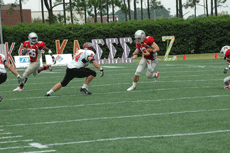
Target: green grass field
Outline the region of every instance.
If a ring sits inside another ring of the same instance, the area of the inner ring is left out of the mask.
[[[230,112],[230,106],[229,102],[230,90],[224,90],[224,84],[223,79],[229,75],[223,74],[223,69],[227,66],[226,61],[218,59],[210,59],[208,60],[183,60],[167,62],[161,60],[157,69],[160,73],[160,80],[157,84],[154,79],[149,79],[145,76],[146,70],[141,74],[140,79],[137,85],[137,90],[130,92],[125,91],[132,85],[132,80],[138,63],[116,64],[107,64],[101,66],[116,66],[116,68],[104,68],[105,73],[104,77],[100,78],[98,69],[98,75],[91,83],[88,88],[94,94],[89,96],[82,94],[79,90],[83,84],[85,79],[74,79],[69,85],[54,93],[49,97],[44,96],[46,92],[52,88],[55,84],[63,79],[65,72],[64,70],[56,70],[43,72],[36,77],[30,76],[25,86],[25,90],[21,92],[13,92],[12,90],[18,86],[16,77],[12,73],[8,72],[8,79],[5,83],[1,85],[0,93],[4,98],[0,105],[0,152],[5,153],[27,152],[36,153],[44,152],[67,153],[183,153],[227,153],[230,149],[230,124],[229,120]]]

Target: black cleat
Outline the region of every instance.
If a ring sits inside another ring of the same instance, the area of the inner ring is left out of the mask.
[[[90,95],[92,95],[92,93],[87,90],[89,89],[83,88],[82,89],[81,87],[80,92]]]
[[[47,97],[51,95],[47,93],[44,95],[47,96]]]
[[[0,98],[0,103],[2,101],[3,97],[1,95]]]

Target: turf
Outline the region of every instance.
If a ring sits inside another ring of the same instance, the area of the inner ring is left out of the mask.
[[[72,153],[80,152],[87,153],[91,152],[106,153],[120,152],[125,153],[153,152],[162,153],[222,153],[229,152],[230,130],[230,124],[229,120],[230,112],[230,105],[229,103],[230,91],[224,89],[223,79],[229,75],[223,74],[223,70],[226,66],[226,61],[218,59],[211,59],[207,60],[182,60],[167,62],[161,60],[157,69],[160,73],[160,81],[156,83],[154,79],[149,79],[145,76],[146,70],[141,74],[140,79],[137,85],[137,90],[130,92],[125,91],[132,85],[132,80],[138,63],[116,64],[107,64],[101,66],[118,66],[115,68],[104,68],[105,74],[102,78],[99,77],[100,73],[97,69],[98,76],[90,83],[88,89],[94,94],[89,96],[82,94],[79,90],[83,84],[85,79],[75,79],[60,90],[54,93],[49,97],[44,96],[47,91],[51,89],[54,85],[62,80],[65,74],[65,70],[55,70],[51,72],[47,71],[40,73],[37,77],[30,76],[25,86],[25,90],[21,92],[13,92],[12,90],[18,86],[16,77],[12,73],[8,72],[8,79],[5,83],[1,85],[0,93],[4,98],[0,105],[0,114],[1,118],[0,129],[0,152],[8,153],[21,152],[49,152]],[[30,143],[38,143],[42,145],[33,147]]]

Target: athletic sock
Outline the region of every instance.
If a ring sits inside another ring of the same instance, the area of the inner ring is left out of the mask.
[[[133,86],[136,87],[136,84],[138,83],[133,82]]]
[[[51,94],[54,92],[51,88],[51,90],[46,93]]]
[[[82,88],[86,88],[87,90],[87,85],[85,84],[83,84]]]

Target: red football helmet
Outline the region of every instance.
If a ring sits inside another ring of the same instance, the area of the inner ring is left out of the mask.
[[[88,42],[87,42],[83,45],[83,49],[90,50],[94,49],[93,48],[93,47],[92,43]]]

